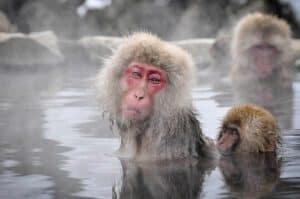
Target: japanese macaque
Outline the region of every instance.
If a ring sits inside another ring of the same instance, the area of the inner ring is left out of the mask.
[[[265,84],[272,84],[276,83],[285,88],[291,87],[293,62],[291,32],[289,25],[284,21],[274,16],[258,13],[254,13],[246,16],[240,20],[234,29],[231,48],[231,52],[233,61],[232,74],[232,80],[234,85],[241,84],[249,86],[254,83]]]
[[[106,63],[103,69],[98,76],[96,82],[98,86],[99,101],[103,109],[108,115],[111,122],[117,129],[121,138],[121,144],[117,154],[121,157],[156,160],[184,158],[187,157],[205,157],[209,155],[213,149],[213,142],[203,135],[192,104],[191,92],[191,88],[193,80],[194,64],[189,54],[180,48],[174,45],[164,41],[153,35],[148,33],[135,33],[125,39],[112,56]]]
[[[225,116],[222,122],[221,129],[217,138],[217,147],[220,152],[224,155],[228,155],[233,153],[252,152],[275,152],[279,143],[281,138],[279,128],[276,121],[270,112],[262,108],[255,105],[249,104],[243,105],[238,105],[230,109]]]
[[[219,162],[219,167],[222,174],[227,187],[230,191],[230,195],[233,197],[227,196],[230,198],[247,198],[251,199],[256,198],[266,197],[273,192],[275,188],[279,181],[280,175],[280,167],[281,159],[277,157],[275,153],[271,152],[272,153],[248,154],[247,155],[241,154],[236,154],[232,156],[222,156]]]

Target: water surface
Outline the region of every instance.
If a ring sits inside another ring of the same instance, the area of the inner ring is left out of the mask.
[[[283,146],[279,155],[267,154],[251,157],[234,157],[222,158],[218,165],[203,161],[177,161],[147,164],[122,161],[111,155],[118,147],[119,141],[117,134],[111,131],[107,122],[102,118],[101,113],[97,107],[91,82],[97,71],[97,67],[87,66],[74,67],[62,66],[43,70],[14,70],[1,69],[0,82],[0,198],[155,198],[259,198],[297,198],[300,194],[300,82],[294,81],[292,92],[280,96],[276,95],[266,101],[265,96],[255,96],[259,102],[267,103],[279,121],[283,135]],[[240,102],[240,95],[225,84],[213,85],[209,82],[200,82],[193,91],[194,104],[197,109],[204,133],[212,138],[216,137],[220,121],[230,106]]]

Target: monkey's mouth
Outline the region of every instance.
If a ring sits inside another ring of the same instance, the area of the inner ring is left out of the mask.
[[[124,107],[123,110],[123,114],[125,118],[132,119],[138,119],[142,117],[142,111],[136,107],[132,107],[128,106],[126,107]]]
[[[250,49],[250,53],[253,57],[256,68],[258,71],[258,75],[265,76],[271,75],[275,67],[275,62],[277,55],[278,57],[279,52],[274,46],[267,44],[261,44],[255,46]]]
[[[138,108],[132,107],[128,107],[124,110],[131,113],[141,114],[141,112]]]

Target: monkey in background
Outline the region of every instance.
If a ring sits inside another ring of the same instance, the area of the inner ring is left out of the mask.
[[[191,157],[206,157],[211,156],[214,148],[213,142],[204,136],[192,105],[191,89],[195,67],[190,55],[179,47],[164,41],[149,33],[136,33],[126,38],[107,62],[97,77],[96,81],[97,92],[102,109],[107,113],[112,125],[116,127],[121,137],[121,144],[117,154],[121,157],[134,158],[140,160],[146,159],[151,160],[173,159]]]
[[[261,152],[275,152],[280,142],[281,138],[279,128],[275,119],[270,112],[258,106],[250,104],[246,104],[242,105],[238,105],[231,108],[226,114],[223,120],[221,125],[221,129],[217,138],[217,147],[221,154],[226,155],[237,153],[248,152],[252,152],[256,153]]]
[[[258,13],[249,14],[241,19],[233,29],[233,36],[224,40],[217,38],[211,49],[212,60],[216,57],[214,64],[219,68],[221,68],[219,63],[225,62],[226,65],[228,61],[231,65],[230,77],[232,84],[235,103],[253,103],[263,107],[272,112],[278,119],[281,127],[288,128],[291,126],[293,111],[293,92],[292,88],[293,72],[293,67],[295,56],[293,50],[290,26],[284,21],[274,16]],[[229,45],[231,50],[228,57],[225,52]],[[220,82],[222,83],[216,85],[224,90],[224,82]],[[218,76],[223,72],[219,72],[215,74]]]
[[[250,14],[242,18],[234,28],[231,47],[231,53],[233,62],[231,74],[233,84],[240,84],[250,86],[255,83],[260,84],[264,84],[277,85],[277,87],[287,88],[291,88],[292,78],[293,58],[291,32],[289,25],[285,21],[278,18],[277,17],[259,13],[253,13],[255,14]]]
[[[233,35],[231,45],[231,54],[233,62],[231,69],[231,77],[235,101],[237,103],[253,103],[265,108],[277,117],[281,127],[285,128],[289,128],[292,122],[293,108],[293,90],[292,88],[294,60],[295,56],[293,52],[292,45],[291,31],[289,26],[285,21],[270,15],[258,13],[254,13],[244,17],[238,22],[233,31]]]

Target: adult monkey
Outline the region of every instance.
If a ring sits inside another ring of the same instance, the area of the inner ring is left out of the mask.
[[[284,21],[274,16],[258,13],[250,14],[242,18],[238,23],[234,29],[231,51],[233,61],[232,74],[232,79],[234,84],[250,85],[256,82],[260,84],[269,84],[271,85],[276,84],[280,87],[288,88],[291,87],[292,77],[292,69],[294,58],[293,59],[291,32],[289,25]]]
[[[121,145],[118,151],[119,156],[131,158],[156,160],[184,158],[187,157],[203,157],[210,156],[214,148],[213,143],[203,135],[192,105],[191,90],[194,68],[194,64],[190,55],[179,47],[163,41],[157,37],[149,33],[136,33],[126,38],[111,57],[107,61],[103,69],[98,76],[96,81],[98,89],[99,99],[103,109],[107,113],[112,124],[116,126],[119,132],[121,139]]]
[[[281,127],[289,128],[291,124],[293,97],[292,80],[293,82],[293,68],[296,55],[292,45],[295,44],[291,37],[291,31],[289,25],[283,20],[271,15],[259,13],[254,13],[247,15],[240,20],[234,28],[231,46],[231,53],[233,61],[231,73],[231,78],[234,91],[234,96],[237,103],[252,103],[260,105],[268,110],[277,117]],[[282,114],[283,111],[288,114]]]

